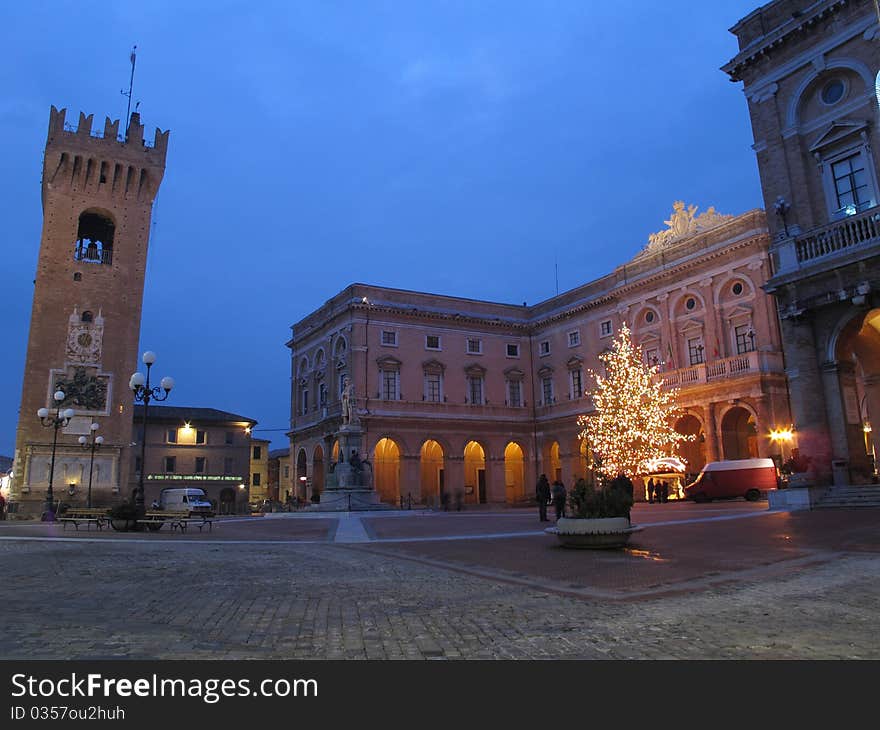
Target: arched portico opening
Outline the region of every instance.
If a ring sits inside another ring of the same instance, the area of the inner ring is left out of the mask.
[[[705,435],[702,429],[702,425],[697,417],[691,414],[686,414],[676,421],[675,430],[680,434],[693,437],[689,440],[680,442],[678,450],[679,456],[685,462],[687,474],[696,474],[700,472],[707,462],[706,452]]]
[[[758,457],[757,440],[757,427],[754,417],[750,411],[740,406],[735,406],[727,411],[722,419],[721,427],[722,433],[722,446],[725,460],[738,460]]]
[[[297,456],[296,469],[296,482],[294,486],[295,494],[304,500],[308,498],[307,487],[307,457],[304,449],[300,449]]]
[[[324,455],[323,448],[317,444],[313,453],[312,478],[312,495],[321,494],[324,489]]]
[[[420,455],[420,492],[422,500],[429,503],[436,503],[444,490],[445,486],[444,452],[442,447],[437,441],[429,439],[425,441],[421,448]]]
[[[506,503],[512,504],[524,501],[526,497],[524,471],[524,456],[522,448],[516,442],[509,442],[505,448],[504,455]]]
[[[560,455],[560,450],[559,443],[555,440],[545,447],[544,454],[544,472],[551,483],[555,480],[562,480],[562,465]]]
[[[377,493],[383,502],[394,504],[399,503],[400,489],[400,449],[395,441],[387,437],[380,439],[375,448],[373,461],[374,471],[374,482]]]
[[[852,318],[841,331],[835,344],[834,355],[837,368],[837,378],[842,406],[842,427],[832,429],[832,440],[834,444],[833,469],[835,483],[863,483],[871,481],[875,476],[879,434],[875,432],[880,423],[880,308]]]
[[[487,490],[485,460],[485,452],[482,446],[476,441],[471,441],[466,444],[464,451],[464,481],[465,493],[464,498],[466,502],[475,503],[487,503]]]

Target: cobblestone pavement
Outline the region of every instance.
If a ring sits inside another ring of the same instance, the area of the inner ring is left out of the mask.
[[[93,534],[60,542],[39,539],[57,528],[9,525],[0,530],[0,556],[5,574],[0,591],[4,629],[0,637],[0,659],[209,658],[324,659],[547,658],[880,658],[880,632],[876,631],[876,607],[880,601],[880,511],[767,514],[721,522],[688,522],[686,510],[676,514],[684,518],[642,533],[649,542],[625,554],[560,550],[529,515],[443,516],[441,524],[413,515],[401,517],[397,532],[412,533],[414,520],[443,527],[432,542],[382,542],[376,536],[396,532],[391,524],[363,520],[370,541],[334,542],[335,527],[266,541],[266,531],[283,536],[285,521],[222,525],[215,535],[233,533],[236,539],[117,539]],[[744,561],[695,560],[701,552],[728,556],[738,544],[743,545]],[[479,540],[472,530],[479,523],[488,533],[523,532],[522,537]],[[633,576],[619,583],[607,577],[617,573]],[[465,539],[449,541],[458,524]],[[668,564],[681,565],[681,572],[668,572]]]

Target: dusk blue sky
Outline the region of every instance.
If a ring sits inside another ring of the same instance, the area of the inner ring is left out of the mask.
[[[372,2],[128,2],[54,1],[3,3],[0,25],[4,30],[0,126],[4,138],[1,207],[6,235],[2,288],[5,319],[0,398],[0,455],[13,452],[41,227],[40,178],[50,104],[66,108],[73,124],[81,111],[94,114],[96,125],[125,115],[130,45],[138,45],[134,96],[150,139],[156,126],[171,130],[166,175],[153,213],[140,347],[159,354],[154,371],[178,381],[168,404],[215,407],[255,418],[275,447],[285,446],[289,415],[289,327],[353,281],[513,303],[535,303],[556,294],[555,260],[560,292],[601,276],[637,253],[669,216],[674,199],[737,214],[762,205],[745,98],[719,69],[738,49],[728,28],[758,6],[757,0],[686,1]]]

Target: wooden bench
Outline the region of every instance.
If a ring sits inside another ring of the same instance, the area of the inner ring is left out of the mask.
[[[187,511],[150,510],[146,512],[143,519],[138,520],[138,524],[142,524],[152,531],[158,531],[165,524],[169,524],[171,531],[179,528],[184,533],[189,525],[198,526],[201,533],[203,527],[207,526],[212,529],[212,518],[206,515],[192,514]]]
[[[81,523],[86,524],[87,530],[93,523],[99,531],[110,522],[109,511],[104,509],[84,508],[68,508],[63,514],[58,517],[58,521],[62,522],[65,530],[68,524],[73,524],[77,530]]]

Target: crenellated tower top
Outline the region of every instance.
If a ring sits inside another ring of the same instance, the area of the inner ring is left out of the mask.
[[[150,204],[155,196],[164,173],[169,132],[156,128],[152,144],[144,140],[144,127],[137,112],[131,114],[127,136],[120,132],[120,120],[105,119],[103,132],[93,129],[93,115],[80,112],[78,125],[74,127],[66,122],[66,109],[59,110],[52,105],[43,169],[43,195],[44,205],[47,192],[83,192],[100,197],[132,199]]]

